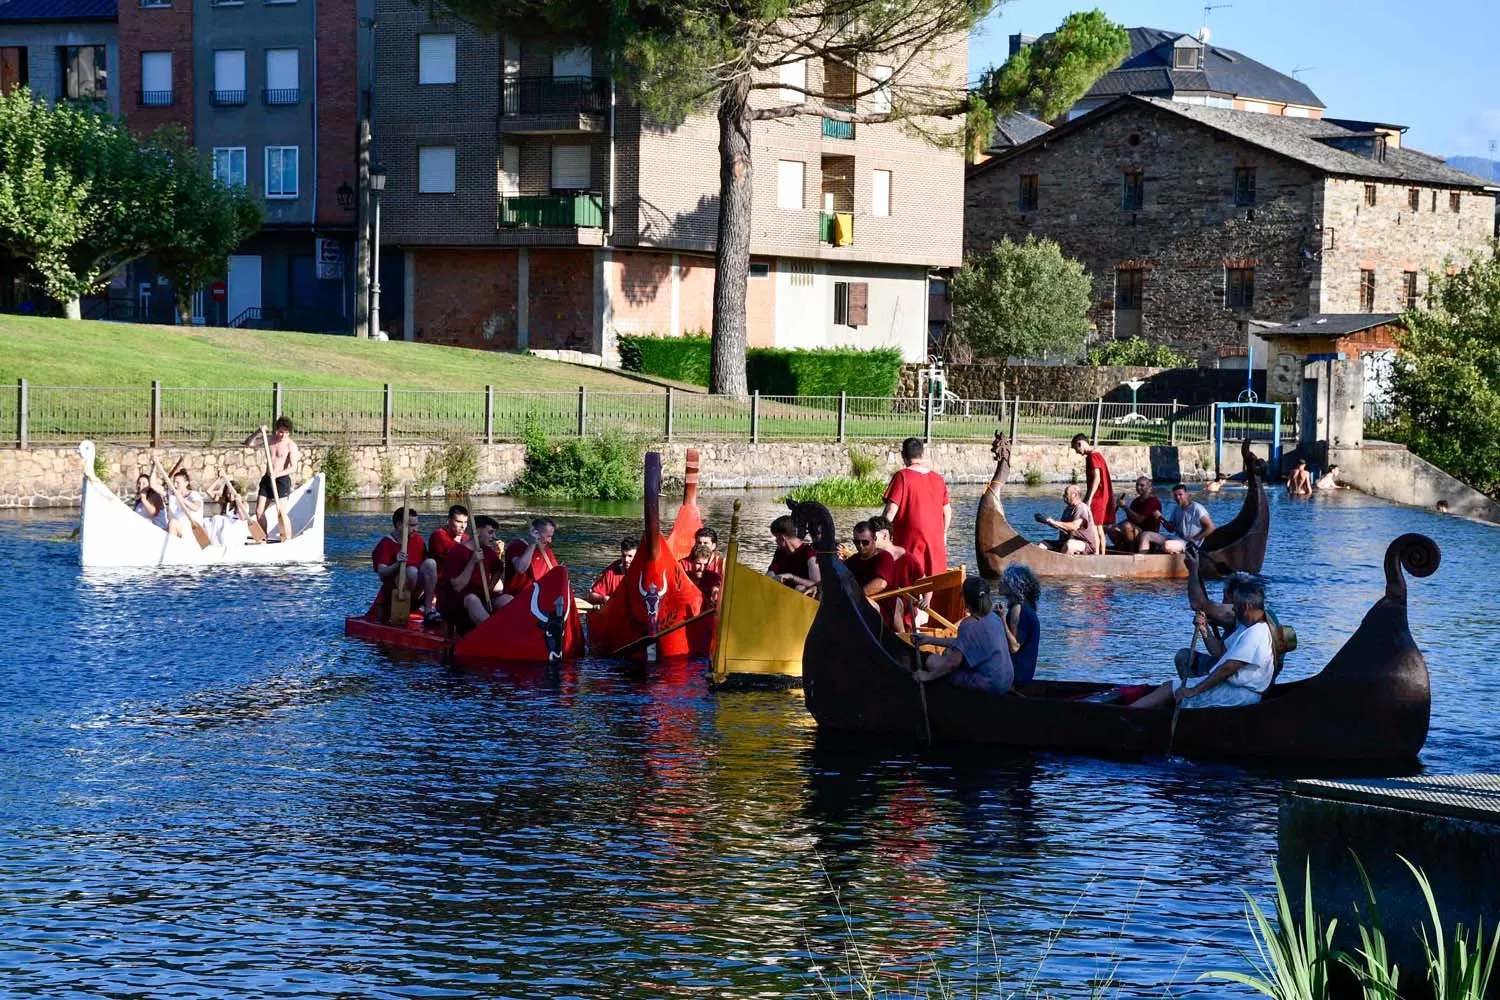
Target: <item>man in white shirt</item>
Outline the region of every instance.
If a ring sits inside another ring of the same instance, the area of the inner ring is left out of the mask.
[[[1190,545],[1199,545],[1215,528],[1211,515],[1203,505],[1192,499],[1186,484],[1179,483],[1172,489],[1172,496],[1177,505],[1176,510],[1162,522],[1162,532],[1146,532],[1141,535],[1140,552],[1157,545],[1170,554],[1182,552]]]
[[[1221,641],[1209,626],[1206,616],[1200,611],[1195,617],[1195,627],[1209,653],[1217,659],[1206,677],[1175,681],[1162,685],[1132,704],[1137,708],[1153,708],[1180,702],[1184,708],[1236,707],[1258,703],[1271,684],[1275,673],[1275,657],[1271,629],[1264,608],[1264,587],[1257,581],[1249,580],[1238,583],[1233,593],[1233,607],[1238,628]]]

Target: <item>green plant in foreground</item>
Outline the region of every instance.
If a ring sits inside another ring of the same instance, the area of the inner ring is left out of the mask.
[[[1330,968],[1337,955],[1332,943],[1337,921],[1332,919],[1325,928],[1313,910],[1310,863],[1304,873],[1303,917],[1299,926],[1278,869],[1273,868],[1276,888],[1276,926],[1272,925],[1253,898],[1246,893],[1247,919],[1259,958],[1246,957],[1255,974],[1211,970],[1198,979],[1220,979],[1244,985],[1274,1000],[1327,1000]]]
[[[344,442],[330,447],[324,455],[319,471],[324,475],[325,481],[324,486],[325,492],[330,500],[337,501],[357,497],[359,490],[349,446]]]
[[[1044,478],[1041,470],[1035,467],[1027,467],[1024,473],[1024,481],[1026,486],[1031,487],[1037,487],[1043,484]]]
[[[479,452],[478,445],[471,440],[456,438],[450,440],[444,447],[441,454],[442,478],[445,494],[450,495],[467,495],[473,491],[478,481]]]
[[[571,438],[559,442],[549,439],[535,422],[528,421],[525,428],[526,466],[510,488],[510,493],[551,499],[596,500],[621,500],[641,496],[641,471],[644,448],[641,442],[612,432],[589,438]]]
[[[1486,955],[1484,926],[1482,918],[1471,945],[1467,930],[1460,924],[1455,925],[1450,939],[1446,940],[1433,889],[1425,874],[1404,857],[1400,859],[1414,875],[1426,903],[1431,921],[1431,938],[1425,925],[1421,929],[1421,939],[1428,966],[1428,979],[1433,991],[1434,1000],[1482,1000],[1487,991],[1500,945],[1500,931],[1492,934]]]
[[[829,477],[793,489],[779,500],[784,501],[788,499],[800,502],[816,502],[828,507],[880,507],[884,499],[885,485],[882,481],[870,478]]]
[[[1353,859],[1364,887],[1370,910],[1370,922],[1356,925],[1362,946],[1353,954],[1339,953],[1338,960],[1355,974],[1360,984],[1363,1000],[1396,1000],[1399,968],[1391,962],[1379,908],[1370,879],[1357,855]]]

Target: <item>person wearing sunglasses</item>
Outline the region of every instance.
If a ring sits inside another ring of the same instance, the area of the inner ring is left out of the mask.
[[[859,584],[867,597],[871,597],[893,586],[897,573],[897,564],[891,553],[877,546],[876,537],[869,521],[860,521],[853,527],[854,552],[844,563]]]

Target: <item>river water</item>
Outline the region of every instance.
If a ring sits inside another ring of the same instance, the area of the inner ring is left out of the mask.
[[[0,989],[4,997],[758,997],[845,992],[849,973],[876,988],[934,995],[933,969],[963,993],[1083,995],[1087,981],[1115,977],[1124,996],[1193,994],[1200,972],[1239,967],[1246,938],[1241,890],[1266,898],[1275,848],[1277,777],[1172,761],[1110,762],[1061,755],[853,750],[819,741],[796,693],[713,694],[698,667],[642,670],[585,661],[550,679],[532,669],[480,674],[402,658],[342,636],[342,616],[363,611],[373,590],[367,552],[389,521],[374,510],[332,515],[324,568],[141,575],[80,573],[67,511],[0,516],[0,563],[9,567],[13,610],[0,624]],[[1485,585],[1500,555],[1500,530],[1344,493],[1275,503],[1266,571],[1275,605],[1301,636],[1288,673],[1313,673],[1337,648],[1381,590],[1384,545],[1404,530],[1428,532],[1444,550],[1440,573],[1412,585],[1412,628],[1433,672],[1433,730],[1421,760],[1433,773],[1500,769],[1490,710],[1500,686],[1489,659],[1500,617]],[[1045,589],[1042,674],[1143,681],[1163,678],[1191,626],[1179,586],[1081,583]],[[615,538],[640,529],[634,504],[558,510],[560,552],[582,582],[611,558]],[[955,489],[954,558],[967,553],[978,487]],[[1061,505],[1049,490],[1009,501],[1015,524]],[[747,522],[762,527],[778,512],[772,493],[745,493]],[[533,507],[502,498],[481,504],[514,528]],[[733,494],[709,494],[707,520],[726,531]],[[1208,500],[1217,521],[1231,517],[1243,493]],[[746,558],[764,560],[770,543],[757,526]]]

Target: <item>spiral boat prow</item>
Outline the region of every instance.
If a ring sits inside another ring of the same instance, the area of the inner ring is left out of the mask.
[[[1404,572],[1418,578],[1425,578],[1436,572],[1441,562],[1441,550],[1434,540],[1419,533],[1406,533],[1393,540],[1388,547],[1384,562],[1387,600],[1405,602],[1407,595],[1407,585]]]

